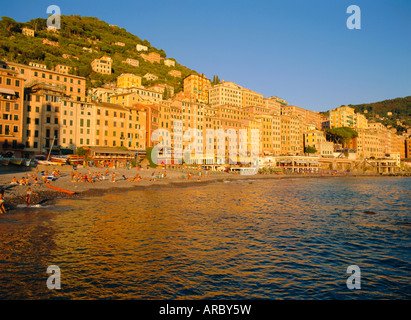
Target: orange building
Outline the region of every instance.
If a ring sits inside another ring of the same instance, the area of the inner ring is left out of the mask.
[[[86,80],[84,77],[68,74],[46,69],[42,67],[41,68],[34,66],[29,66],[12,62],[8,62],[8,64],[12,70],[15,70],[19,72],[20,76],[26,80],[26,86],[29,86],[33,84],[46,84],[63,88],[66,95],[77,101],[84,101],[86,96]]]
[[[193,95],[198,102],[203,103],[207,103],[208,101],[208,91],[211,85],[211,81],[204,76],[205,75],[194,74],[190,74],[190,75],[184,78],[184,93],[189,95]]]
[[[11,69],[7,63],[0,61],[0,132],[0,151],[4,153],[11,152],[17,156],[21,156],[24,148],[23,141],[23,110],[24,106],[23,102],[24,94],[24,78],[21,77],[17,71]]]
[[[145,54],[143,53],[139,55],[145,60],[151,63],[160,63],[162,58],[161,57],[159,53],[153,52],[148,53],[150,54]]]

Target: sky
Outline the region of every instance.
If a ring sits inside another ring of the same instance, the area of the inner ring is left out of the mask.
[[[27,0],[10,1],[0,0],[0,16],[8,16],[21,23],[38,17],[48,18],[47,9],[48,5],[59,5],[62,15],[92,16],[123,28],[142,39],[147,39],[154,47],[164,50],[169,58],[175,58],[177,62],[207,76],[210,80],[217,74],[221,80],[230,81],[267,96],[277,96],[286,100],[290,104],[314,111],[323,111],[347,104],[362,104],[411,95],[411,0],[405,0],[286,0],[206,0],[135,0],[131,1]],[[361,29],[347,29],[347,21],[353,13],[347,13],[347,9],[351,4],[360,7]]]

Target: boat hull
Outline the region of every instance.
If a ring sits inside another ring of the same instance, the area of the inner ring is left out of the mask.
[[[75,192],[67,190],[60,188],[50,185],[46,184],[47,187],[54,190],[62,192],[68,194],[75,194]]]

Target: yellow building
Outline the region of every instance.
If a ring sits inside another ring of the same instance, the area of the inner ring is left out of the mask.
[[[28,36],[34,37],[35,33],[36,32],[32,29],[24,27],[23,29],[22,27],[22,34]]]
[[[137,87],[141,87],[142,83],[141,82],[141,77],[133,74],[128,73],[126,74],[122,74],[118,77],[117,78],[117,87],[122,88],[128,88]]]
[[[285,101],[280,99],[276,97],[266,97],[268,98],[263,98],[263,106],[271,111],[276,114],[279,115],[281,114],[281,110],[282,106],[286,106],[287,104]]]
[[[378,159],[385,157],[384,145],[382,141],[382,135],[378,131],[369,129],[355,129],[358,133],[358,137],[356,138],[357,148],[357,156],[360,158],[369,158],[373,157]]]
[[[324,157],[333,157],[334,145],[332,142],[327,142],[326,139],[325,133],[324,131],[316,130],[309,130],[311,131],[307,131],[304,135],[304,146],[305,148],[309,146],[313,147],[317,150],[316,154],[319,154]]]
[[[45,154],[49,152],[51,147],[61,145],[61,121],[62,117],[61,110],[61,102],[65,91],[64,86],[44,83],[35,83],[26,85],[24,106],[25,108],[25,119],[23,123],[24,138],[26,145],[25,151],[38,154]]]
[[[355,128],[364,129],[368,128],[368,121],[364,114],[357,113],[356,116]]]
[[[60,73],[69,74],[70,70],[71,72],[72,67],[67,65],[57,64],[59,65],[56,65],[54,69],[55,71]]]
[[[348,106],[342,106],[337,108],[330,111],[330,126],[331,128],[344,127],[349,127],[353,128],[355,125],[356,117],[354,109]]]
[[[84,101],[86,94],[86,78],[69,74],[66,74],[52,70],[45,69],[42,65],[37,65],[29,66],[12,62],[8,62],[10,68],[19,72],[22,78],[26,79],[26,85],[28,86],[34,84],[46,84],[57,87],[63,87],[65,94],[73,99],[77,101]]]
[[[301,128],[301,120],[297,115],[293,114],[284,114],[280,116],[281,118],[281,155],[294,155],[303,153],[303,134]]]
[[[112,72],[112,61],[111,57],[107,56],[103,56],[99,59],[94,59],[91,63],[92,71],[104,74],[111,74]]]
[[[242,100],[243,98],[242,105],[243,107],[247,107],[251,106],[258,107],[263,107],[263,95],[249,89],[243,88],[242,89]]]
[[[124,146],[132,150],[145,150],[147,145],[146,138],[146,114],[145,112],[134,107],[127,107],[110,103],[95,103],[96,114],[94,128],[95,126],[95,146],[112,147]]]
[[[63,95],[61,103],[61,109],[60,113],[61,117],[60,124],[60,137],[59,141],[61,146],[64,148],[68,148],[76,151],[78,147],[87,146],[95,146],[95,105],[92,103],[74,101],[67,98]]]
[[[199,103],[207,103],[208,101],[208,91],[211,85],[211,81],[204,76],[205,75],[194,74],[190,74],[190,75],[184,78],[184,93],[195,96]]]

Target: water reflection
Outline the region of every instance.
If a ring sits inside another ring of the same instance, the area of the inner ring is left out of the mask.
[[[411,297],[408,288],[410,264],[409,241],[410,179],[383,178],[336,179],[298,179],[226,183],[186,188],[171,188],[114,194],[74,201],[61,198],[52,210],[33,211],[29,213],[19,211],[2,218],[0,225],[0,297],[5,298],[34,298],[193,299],[357,299],[392,299]],[[346,288],[346,267],[355,263],[362,268],[364,288],[361,292],[352,292]],[[47,265],[58,264],[62,273],[62,291],[48,291],[45,285]],[[376,215],[366,215],[365,210],[375,211]]]

